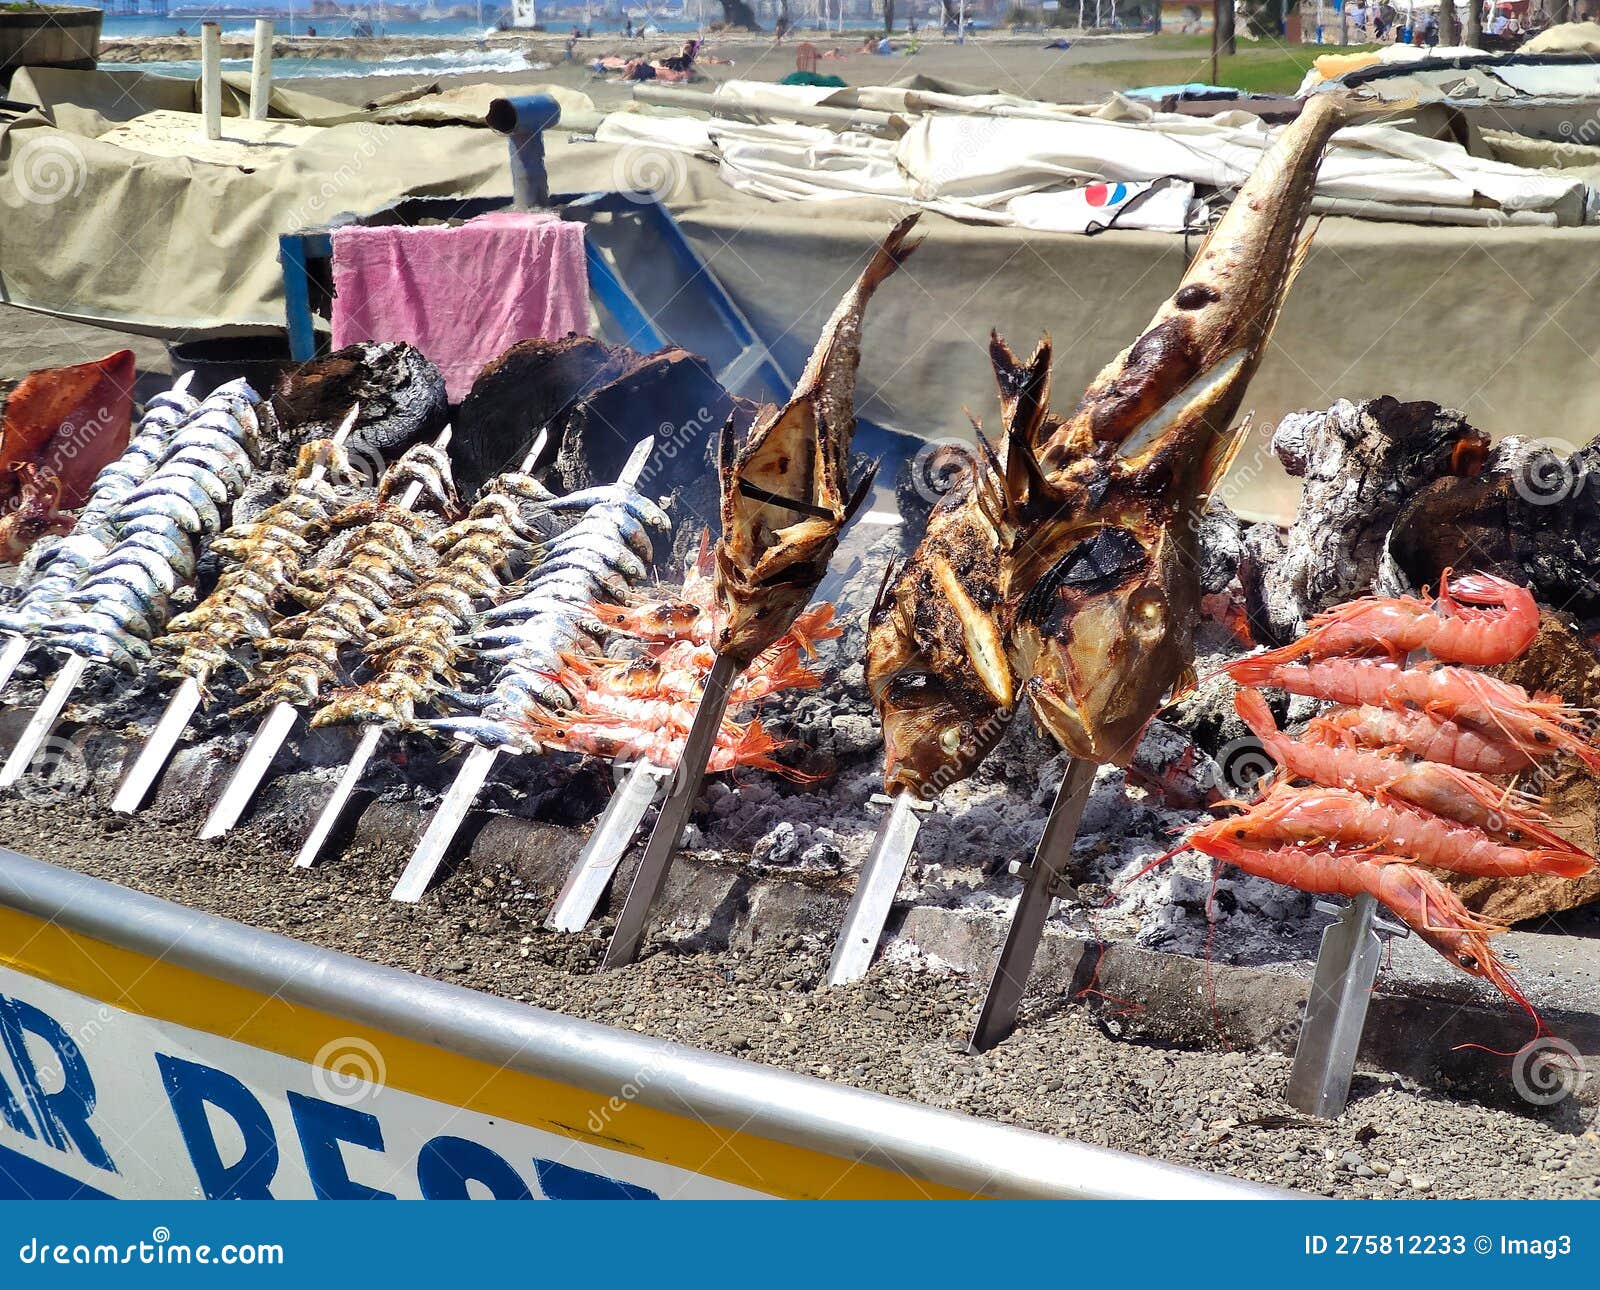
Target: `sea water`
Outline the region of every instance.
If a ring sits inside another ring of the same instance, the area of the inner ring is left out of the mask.
[[[392,75],[408,77],[537,70],[550,66],[515,48],[463,48],[425,55],[392,55],[374,59],[280,57],[274,60],[274,78]],[[375,22],[361,35],[400,38],[423,37],[457,37],[465,45],[495,34],[495,28],[467,19],[441,18],[434,20],[403,20]],[[103,26],[104,38],[174,36],[181,30],[196,37],[202,17],[186,14],[163,18],[106,15]],[[262,11],[276,21],[276,36],[306,37],[313,27],[318,38],[356,36],[355,20],[348,17]],[[199,76],[199,60],[101,64],[103,69],[188,77]],[[220,16],[224,39],[252,39],[254,22],[232,15]],[[662,32],[694,32],[699,22],[660,14],[649,18],[649,25]],[[621,32],[625,20],[601,15],[598,7],[587,27],[595,35]],[[559,37],[571,28],[571,22],[551,15],[543,35]],[[223,59],[224,71],[249,70],[249,59]],[[711,12],[720,16],[720,6],[712,5]],[[646,23],[635,18],[636,31]]]

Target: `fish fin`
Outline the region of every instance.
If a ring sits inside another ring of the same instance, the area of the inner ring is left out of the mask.
[[[870,495],[880,463],[877,459],[870,463],[854,486],[844,510],[843,523],[848,524]]]
[[[1050,510],[1057,499],[1046,478],[1026,434],[1014,426],[1008,431],[1002,493],[1007,521],[1019,524],[1040,518]]]
[[[886,564],[883,576],[869,612],[869,619],[876,619],[880,614],[890,594],[890,588],[904,562],[891,558]]]
[[[1213,491],[1229,471],[1247,439],[1253,420],[1253,412],[1247,414],[1231,431],[1215,436],[1207,447],[1202,461],[1196,511],[1202,509]]]

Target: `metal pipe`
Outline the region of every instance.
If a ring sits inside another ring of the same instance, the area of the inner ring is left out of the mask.
[[[220,25],[215,22],[203,22],[201,30],[201,108],[205,139],[214,141],[221,138],[221,40]]]
[[[274,24],[272,19],[255,19],[249,111],[250,120],[263,120],[267,118],[273,78],[272,72]]]
[[[560,124],[562,106],[550,95],[532,95],[492,100],[484,119],[490,128],[508,136],[509,158],[513,189],[513,206],[520,210],[540,209],[549,206],[549,187],[542,132]]]
[[[705,112],[712,116],[761,123],[775,119],[802,123],[833,126],[844,129],[898,136],[905,131],[905,122],[891,113],[864,109],[742,100],[677,86],[656,86],[642,83],[633,90],[634,101],[653,105]]]
[[[635,1101],[670,1114],[873,1165],[965,1192],[1014,1197],[1213,1199],[1289,1198],[1292,1192],[944,1111],[646,1037],[421,977],[240,924],[0,849],[0,903],[80,934],[256,991],[525,1074],[608,1094],[629,1086]]]

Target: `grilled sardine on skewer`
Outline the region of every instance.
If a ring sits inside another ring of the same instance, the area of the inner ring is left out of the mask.
[[[830,318],[788,404],[764,409],[736,453],[731,422],[724,428],[721,446],[721,536],[716,548],[716,583],[720,614],[715,640],[716,651],[742,667],[781,637],[809,599],[837,545],[842,529],[868,494],[871,475],[850,488],[846,478],[855,423],[854,395],[863,313],[874,292],[920,243],[906,241],[919,216],[911,215],[896,225]]]
[[[1002,605],[1012,661],[1037,719],[1075,756],[1126,765],[1142,730],[1192,660],[1192,632],[1199,599],[1191,522],[1206,491],[1226,466],[1229,431],[1307,245],[1301,239],[1323,147],[1346,119],[1345,107],[1332,96],[1317,96],[1270,147],[1145,333],[1096,377],[1075,411],[1036,453],[1019,419],[1008,441],[1001,494]]]

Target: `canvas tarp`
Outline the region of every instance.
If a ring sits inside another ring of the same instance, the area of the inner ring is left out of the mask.
[[[1276,132],[1253,115],[1240,111],[1203,119],[1161,113],[1130,103],[1117,115],[1072,113],[999,95],[973,100],[921,94],[912,102],[938,109],[913,115],[903,136],[887,138],[793,123],[762,124],[614,112],[600,124],[598,138],[644,153],[685,152],[716,162],[730,187],[775,201],[827,201],[850,195],[886,197],[920,205],[964,220],[1019,223],[1009,204],[1019,196],[1077,186],[1096,180],[1132,182],[1171,178],[1227,190],[1244,182]],[[1318,177],[1317,195],[1345,201],[1538,213],[1551,222],[1582,223],[1589,191],[1578,177],[1529,169],[1471,154],[1456,142],[1427,138],[1389,123],[1342,129],[1328,149]],[[770,87],[729,84],[718,92],[745,104],[762,102]],[[781,87],[805,91],[790,98],[818,101],[811,87]]]
[[[274,90],[274,112],[287,118],[329,125],[257,171],[133,152],[99,140],[116,123],[155,109],[193,109],[193,83],[160,77],[38,70],[18,72],[10,94],[42,109],[0,127],[0,299],[82,320],[168,334],[284,325],[278,235],[321,225],[344,213],[368,213],[407,196],[491,196],[508,192],[507,141],[480,125],[490,99],[503,94],[542,92],[551,87],[474,86],[363,112],[296,90]],[[588,98],[568,89],[558,93],[579,111],[590,106]]]
[[[1488,431],[1581,441],[1600,420],[1600,375],[1593,321],[1600,316],[1600,228],[1444,228],[1324,219],[1250,396],[1259,424],[1271,425],[1284,411],[1385,394],[1455,405]],[[866,331],[861,386],[864,413],[884,425],[928,438],[972,436],[963,407],[993,423],[996,405],[986,349],[991,326],[1025,348],[1047,330],[1055,336],[1057,398],[1068,403],[1104,363],[1136,337],[1179,280],[1197,239],[1117,229],[1091,238],[928,217],[926,243],[875,298]],[[295,193],[222,168],[169,162],[92,166],[72,210],[116,211],[116,223],[64,220],[19,200],[9,171],[19,143],[60,137],[40,121],[12,127],[0,141],[0,270],[13,297],[56,311],[175,334],[214,324],[282,325],[283,309],[274,237],[294,211]],[[773,203],[730,189],[707,162],[678,152],[660,152],[654,179],[688,237],[790,374],[799,372],[830,310],[904,203],[850,196],[824,203]],[[402,188],[506,193],[505,142],[486,131],[378,129],[378,148],[324,211],[377,205]],[[661,305],[679,286],[667,258],[624,219],[592,228],[674,340],[700,349],[693,292]],[[560,192],[626,187],[633,158],[616,145],[579,142],[547,134],[552,186]],[[1265,506],[1284,493],[1265,482],[1274,468],[1246,452],[1244,504]],[[276,174],[313,193],[337,159],[327,154]]]

